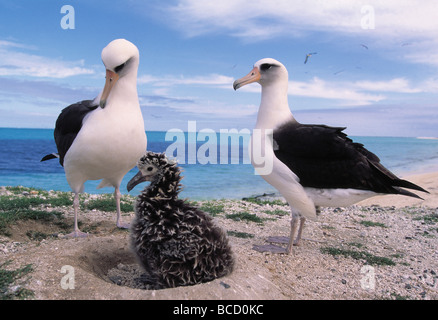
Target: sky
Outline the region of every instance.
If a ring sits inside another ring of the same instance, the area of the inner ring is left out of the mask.
[[[275,58],[285,65],[289,73],[289,105],[298,122],[347,127],[346,134],[360,136],[438,136],[438,2],[434,0],[398,0],[375,1],[344,0],[332,1],[304,0],[174,0],[170,1],[120,0],[56,0],[0,0],[0,127],[39,128],[53,128],[57,117],[63,108],[78,101],[96,97],[104,86],[105,70],[101,60],[101,50],[115,38],[126,38],[139,48],[138,94],[146,131],[188,130],[188,121],[196,121],[196,130],[209,129],[252,129],[255,124],[260,98],[260,86],[255,83],[234,91],[232,83],[247,74],[255,62],[266,57]],[[307,53],[313,53],[305,63]]]

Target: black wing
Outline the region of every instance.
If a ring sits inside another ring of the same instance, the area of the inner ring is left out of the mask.
[[[323,125],[306,125],[295,122],[290,122],[274,130],[274,139],[276,143],[275,155],[293,171],[300,179],[300,183],[305,187],[324,188],[349,188],[374,191],[380,193],[402,194],[417,197],[416,195],[399,187],[403,187],[426,192],[423,188],[404,180],[398,178],[381,164],[379,158],[373,153],[367,150],[362,144],[353,142],[344,132],[345,128],[339,127],[331,127]]]
[[[81,129],[84,117],[90,112],[96,109],[98,105],[92,105],[93,100],[85,100],[71,105],[63,109],[56,122],[54,133],[55,142],[57,147],[59,160],[60,163],[63,167],[63,163],[65,155],[69,149],[80,130]],[[42,158],[43,161],[55,158],[53,153]]]

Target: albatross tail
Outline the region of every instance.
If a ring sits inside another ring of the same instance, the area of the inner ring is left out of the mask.
[[[40,161],[41,162],[57,158],[59,158],[59,154],[55,153],[50,153],[52,154],[49,154],[43,157]]]

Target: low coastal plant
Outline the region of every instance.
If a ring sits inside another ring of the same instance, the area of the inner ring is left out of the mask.
[[[395,263],[392,259],[384,257],[380,257],[364,251],[358,251],[354,250],[337,248],[333,247],[324,247],[319,250],[323,253],[328,254],[334,256],[339,256],[339,255],[343,256],[347,258],[349,257],[358,260],[365,260],[368,265],[382,265],[382,266],[386,265],[391,266],[395,265]]]
[[[249,198],[244,198],[241,200],[261,205],[274,205],[287,206],[288,204],[280,199],[268,200],[259,199],[258,197],[247,197]]]
[[[26,281],[21,279],[34,270],[33,269],[31,264],[26,265],[20,268],[13,270],[7,270],[5,267],[11,263],[10,259],[0,265],[0,300],[24,299],[33,297],[34,295],[33,291],[32,291],[23,287]]]
[[[199,207],[199,209],[208,213],[212,216],[216,216],[216,215],[224,213],[224,204],[216,202],[217,201],[209,201],[202,203]]]
[[[409,297],[407,296],[403,296],[397,293],[391,293],[390,296],[395,300],[400,300],[404,301],[405,300],[409,300]]]
[[[350,242],[352,243],[348,243],[348,245],[354,247],[358,248],[362,248],[364,245],[362,243],[354,242]]]
[[[8,230],[9,225],[21,220],[33,220],[45,222],[51,222],[56,223],[63,219],[63,213],[58,211],[51,211],[51,212],[40,210],[36,210],[29,208],[23,209],[16,209],[12,210],[0,211],[0,234],[10,236],[10,232]]]
[[[111,212],[116,210],[114,197],[105,196],[95,199],[88,200],[87,202],[82,204],[82,209],[94,210],[95,209],[100,211]],[[120,208],[122,212],[132,212],[134,209],[134,199],[124,199],[120,203]]]
[[[438,213],[434,213],[426,215],[425,215],[418,217],[413,218],[413,220],[423,221],[426,224],[434,224],[438,223]]]
[[[231,236],[239,238],[254,238],[254,235],[249,233],[244,232],[232,231],[227,231],[227,233],[230,237]]]
[[[375,222],[367,220],[363,220],[358,223],[360,224],[367,227],[379,227],[386,228],[388,227],[384,224],[379,222]]]
[[[63,212],[56,210],[46,210],[47,207],[56,207],[69,206],[72,204],[71,195],[65,192],[58,192],[51,194],[47,191],[23,187],[6,187],[6,190],[13,194],[9,194],[0,196],[0,234],[10,236],[9,226],[21,220],[32,220],[51,223],[56,225],[62,229],[65,229],[66,225]],[[42,238],[41,234],[35,238]]]
[[[12,210],[19,209],[26,209],[31,207],[35,207],[41,205],[49,205],[54,207],[67,206],[72,205],[72,201],[69,195],[65,193],[60,193],[55,196],[51,197],[22,196],[0,196],[0,211]]]
[[[225,217],[232,220],[237,221],[247,221],[259,223],[263,223],[266,219],[261,218],[254,214],[252,214],[246,211],[244,211],[242,212],[230,214],[226,214]]]
[[[278,209],[274,209],[276,210],[268,210],[262,211],[265,213],[269,215],[284,216],[289,215],[289,212],[284,210]]]

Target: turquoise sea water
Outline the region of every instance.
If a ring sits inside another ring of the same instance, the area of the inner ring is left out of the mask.
[[[178,161],[186,163],[182,164],[184,178],[182,182],[184,186],[181,196],[196,199],[217,199],[226,198],[239,199],[243,197],[275,192],[276,191],[259,176],[255,175],[252,166],[245,161],[244,152],[247,147],[247,136],[243,135],[237,140],[230,139],[222,140],[218,133],[208,138],[197,133],[181,133],[178,139],[175,135],[169,135],[166,142],[166,132],[147,132],[148,140],[148,150],[158,152],[173,150],[173,156],[179,156]],[[53,139],[53,129],[22,129],[0,128],[0,186],[23,186],[51,190],[70,191],[69,186],[65,178],[64,171],[57,159],[44,162],[39,161],[47,153],[56,152],[56,146]],[[367,149],[377,154],[385,166],[399,176],[405,176],[409,174],[438,171],[438,139],[387,137],[352,137],[354,141],[363,143]],[[113,193],[113,188],[95,189],[100,181],[88,181],[85,186],[85,192],[92,193]],[[138,171],[135,167],[125,177],[122,183],[122,192],[126,194],[126,185],[130,178]],[[130,194],[136,195],[146,184],[139,184]],[[215,151],[211,148],[206,152],[215,140],[222,143],[222,149],[220,143]],[[224,144],[228,144],[228,148],[223,148]],[[224,156],[226,149],[228,154]]]

